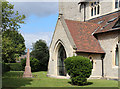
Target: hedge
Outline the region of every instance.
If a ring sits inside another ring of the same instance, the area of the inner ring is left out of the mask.
[[[3,74],[8,71],[10,71],[10,66],[7,64],[3,62],[2,63],[0,62],[2,65],[2,74]]]
[[[10,71],[22,71],[23,70],[22,67],[21,63],[5,63],[9,65],[10,69]]]

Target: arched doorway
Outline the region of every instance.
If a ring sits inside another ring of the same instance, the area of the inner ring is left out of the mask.
[[[66,58],[66,52],[62,44],[61,44],[59,49],[58,52],[58,74],[61,76],[66,76],[66,72],[65,68],[64,61]]]

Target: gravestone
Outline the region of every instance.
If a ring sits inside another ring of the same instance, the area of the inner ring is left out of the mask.
[[[27,57],[25,69],[23,76],[25,78],[31,78],[32,76],[30,64],[30,57],[29,48],[27,51]]]

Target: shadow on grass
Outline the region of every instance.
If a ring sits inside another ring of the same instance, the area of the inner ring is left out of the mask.
[[[79,86],[83,86],[92,85],[94,83],[92,82],[87,82],[87,84],[83,85],[79,85]],[[78,86],[78,85],[71,84],[73,83],[70,81],[68,83],[75,86]]]
[[[8,72],[3,75],[2,81],[2,85],[3,89],[8,89],[6,88],[10,89],[14,89],[15,87],[19,88],[20,87],[25,87],[27,85],[31,85],[31,83],[32,79],[30,78],[23,78],[22,75],[23,77],[23,72],[19,72],[15,71],[17,72]]]

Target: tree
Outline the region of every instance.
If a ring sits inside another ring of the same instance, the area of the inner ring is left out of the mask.
[[[15,59],[16,55],[20,55],[23,54],[25,49],[26,49],[25,45],[24,41],[25,42],[24,38],[23,37],[18,31],[13,31],[7,30],[3,32],[2,37],[2,58],[4,61],[5,62],[15,62]]]
[[[23,19],[24,20],[25,19],[25,15],[19,15],[18,11],[15,12],[13,9],[14,9],[14,5],[10,4],[9,2],[5,1],[6,2],[2,2],[2,31],[5,31],[9,29],[10,30],[18,30],[20,28],[20,24],[24,23]]]
[[[24,23],[25,15],[19,15],[18,11],[15,12],[13,9],[14,9],[14,5],[13,5],[8,2],[4,1],[3,3],[2,1],[2,58],[4,61],[5,62],[15,62],[15,57],[16,55],[20,55],[24,52],[25,48],[24,39],[20,33],[18,31],[19,27],[20,29],[20,24]]]
[[[46,42],[42,40],[37,41],[34,45],[33,43],[33,48],[31,54],[31,56],[39,60],[40,62],[40,69],[46,71],[44,70],[48,70],[47,69],[49,58],[49,52]]]
[[[40,71],[40,66],[39,68],[40,65],[39,60],[35,58],[31,57],[30,56],[30,61],[31,71],[34,72]],[[22,59],[21,60],[22,69],[24,70],[26,65],[26,58]]]

